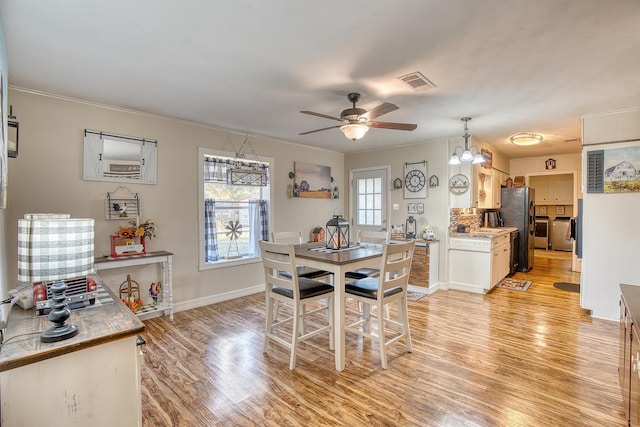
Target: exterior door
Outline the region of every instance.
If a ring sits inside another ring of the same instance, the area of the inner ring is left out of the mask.
[[[350,202],[351,222],[351,239],[355,239],[359,229],[377,231],[387,231],[388,193],[388,185],[389,167],[376,168],[356,170],[350,171],[352,187]]]

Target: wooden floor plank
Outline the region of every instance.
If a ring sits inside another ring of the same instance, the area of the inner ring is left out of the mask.
[[[334,356],[328,347],[328,334],[321,334],[301,344],[295,371],[288,370],[288,352],[273,343],[263,355],[264,294],[258,294],[175,314],[173,323],[163,318],[147,319],[142,373],[143,426],[361,426],[626,426],[617,374],[618,352],[618,323],[592,318],[579,305],[579,294],[553,288],[554,281],[579,283],[580,273],[571,272],[569,254],[536,251],[534,267],[529,273],[517,272],[514,277],[534,281],[528,292],[497,288],[485,295],[441,290],[408,305],[414,352],[406,353],[403,340],[388,349],[389,370],[382,370],[376,344],[349,333],[346,337],[346,370],[338,373],[334,368]]]

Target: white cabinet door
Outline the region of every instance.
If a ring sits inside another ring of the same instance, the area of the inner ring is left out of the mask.
[[[549,181],[549,198],[552,204],[566,205],[573,204],[573,174],[561,174],[559,175],[551,175]]]
[[[549,204],[548,188],[549,176],[531,176],[529,180],[529,186],[535,188],[535,194],[534,198],[537,205],[545,205]]]

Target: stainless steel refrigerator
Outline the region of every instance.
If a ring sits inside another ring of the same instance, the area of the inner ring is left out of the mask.
[[[535,224],[535,213],[534,188],[528,187],[521,187],[519,188],[502,188],[501,193],[501,214],[503,221],[505,227],[518,227],[519,235],[518,266],[518,271],[527,272],[534,266],[534,246]]]

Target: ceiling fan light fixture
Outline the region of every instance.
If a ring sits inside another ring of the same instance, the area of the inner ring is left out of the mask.
[[[369,127],[363,124],[359,124],[346,124],[340,127],[340,129],[347,138],[353,141],[359,140],[366,134],[369,129]]]
[[[523,132],[513,135],[509,139],[514,145],[525,146],[535,145],[539,143],[543,140],[543,136],[539,134]]]

